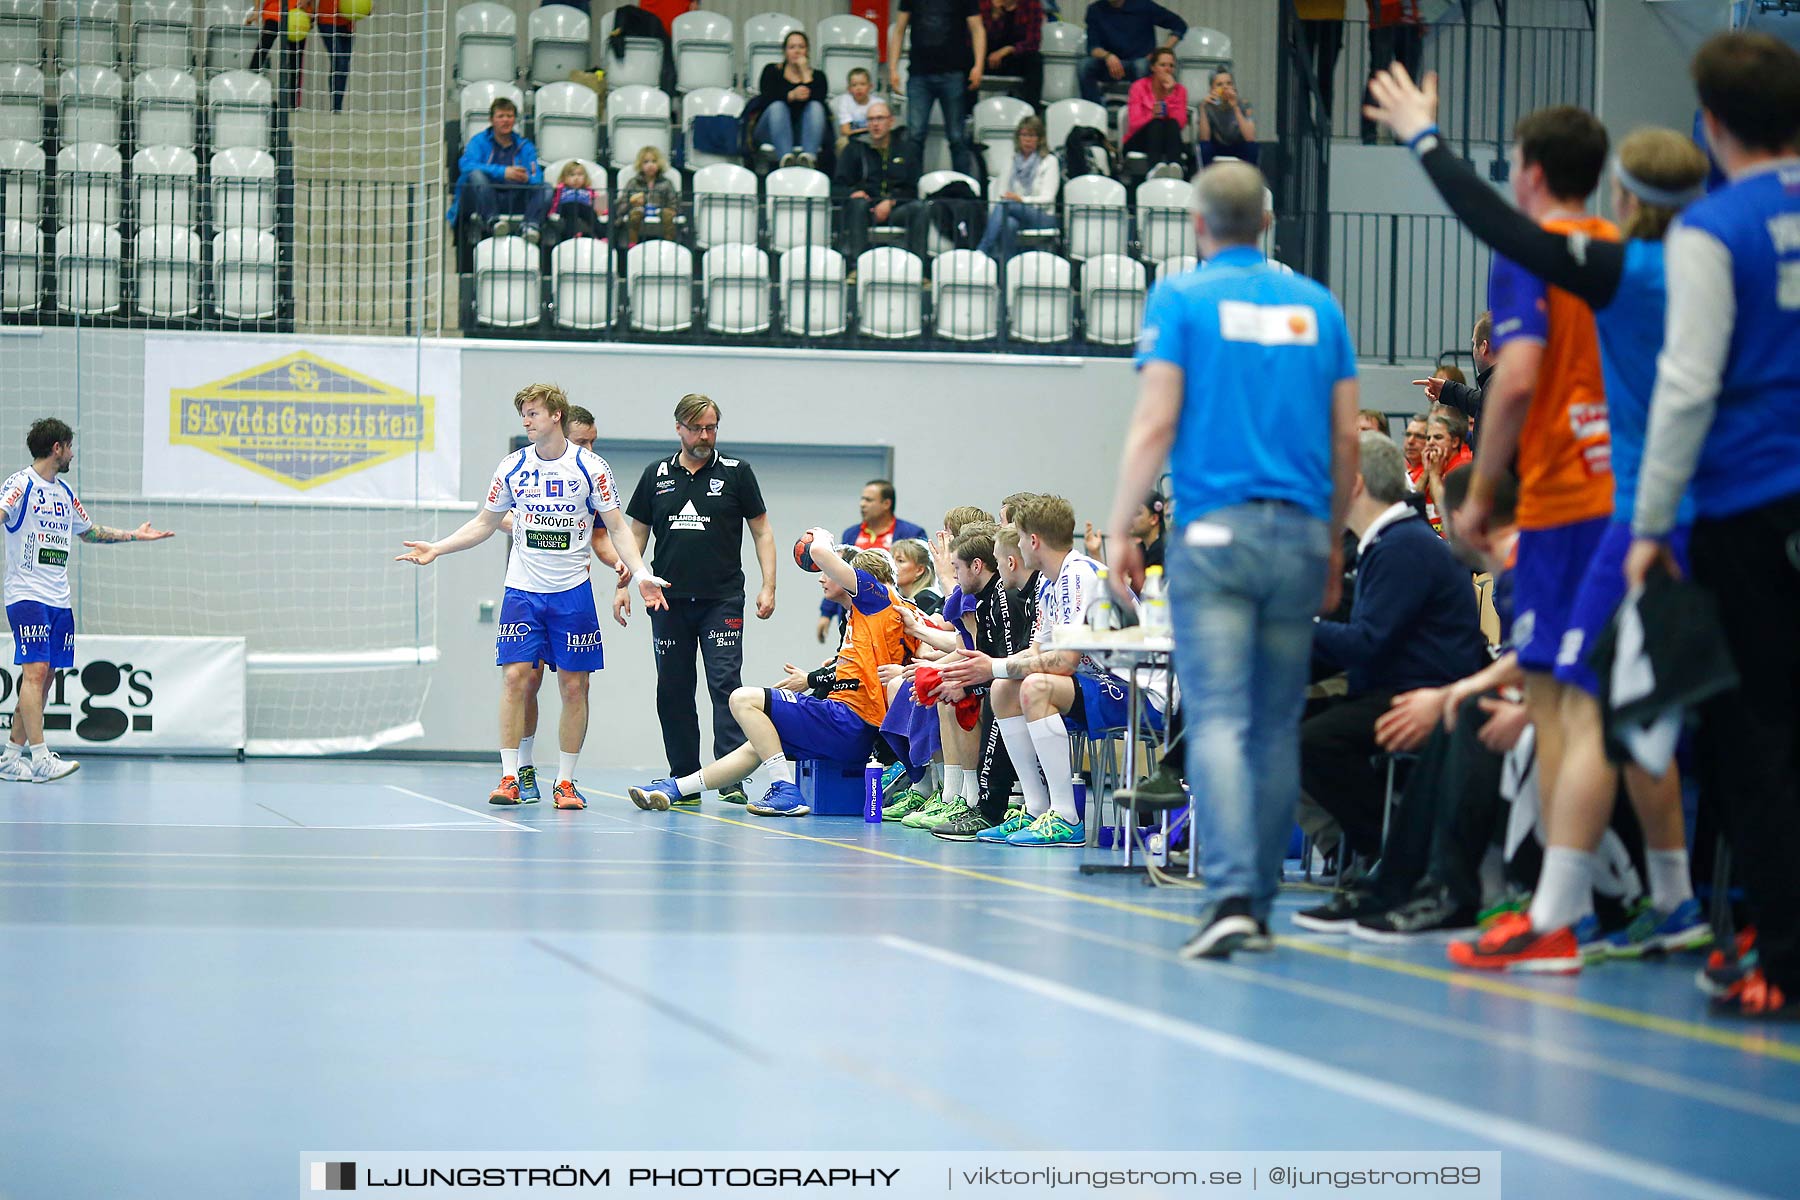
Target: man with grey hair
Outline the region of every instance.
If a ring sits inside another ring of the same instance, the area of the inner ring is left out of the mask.
[[[1300,792],[1299,726],[1308,679],[1313,613],[1336,609],[1342,585],[1338,530],[1344,522],[1356,468],[1358,392],[1355,359],[1342,309],[1322,285],[1269,264],[1255,245],[1264,228],[1263,177],[1246,163],[1220,163],[1199,174],[1194,200],[1197,243],[1207,267],[1160,281],[1149,298],[1139,343],[1140,393],[1125,443],[1109,528],[1115,550],[1113,584],[1122,596],[1141,559],[1129,535],[1131,521],[1168,461],[1172,471],[1174,508],[1184,525],[1170,535],[1164,561],[1171,601],[1175,665],[1187,711],[1187,770],[1195,792],[1208,798],[1195,815],[1209,894],[1199,929],[1181,951],[1185,957],[1226,958],[1234,949],[1271,949],[1268,921]]]
[[[1347,844],[1339,855],[1347,863],[1351,853],[1379,856],[1384,827],[1385,769],[1370,765],[1376,753],[1375,725],[1400,692],[1446,685],[1478,671],[1488,660],[1471,576],[1410,502],[1404,458],[1389,436],[1366,432],[1360,435],[1360,471],[1354,482],[1344,526],[1359,538],[1353,604],[1348,622],[1319,622],[1312,650],[1324,667],[1347,672],[1348,695],[1307,719],[1301,727],[1301,782],[1307,801],[1325,811],[1342,829]],[[1295,924],[1320,932],[1349,932],[1361,896],[1340,895],[1327,904],[1295,914]]]

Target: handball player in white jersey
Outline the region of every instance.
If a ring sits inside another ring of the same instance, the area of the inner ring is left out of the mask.
[[[520,391],[514,400],[530,445],[501,460],[480,514],[439,542],[405,542],[408,551],[396,560],[426,565],[442,554],[469,549],[491,536],[510,512],[515,526],[497,640],[497,662],[504,670],[501,710],[501,781],[488,798],[493,804],[514,805],[524,802],[518,785],[519,755],[527,694],[539,661],[556,668],[562,703],[559,763],[553,801],[558,809],[583,809],[586,802],[574,786],[575,768],[588,723],[588,674],[603,667],[601,633],[587,568],[594,522],[604,522],[617,552],[630,570],[647,607],[664,608],[663,581],[649,574],[622,514],[611,468],[597,455],[570,442],[564,434],[569,405],[564,393],[554,385],[533,384]]]

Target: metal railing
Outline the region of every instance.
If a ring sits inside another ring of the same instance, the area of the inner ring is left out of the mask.
[[[1324,279],[1345,308],[1354,345],[1361,357],[1393,363],[1436,359],[1443,347],[1464,344],[1477,315],[1485,308],[1491,253],[1452,216],[1381,213],[1333,213],[1328,220],[1331,251]]]

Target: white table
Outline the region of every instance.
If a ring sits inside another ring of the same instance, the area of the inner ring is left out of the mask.
[[[1137,636],[1138,630],[1125,630],[1112,637],[1096,631],[1082,631],[1077,637],[1054,640],[1051,648],[1058,651],[1074,651],[1083,654],[1125,678],[1128,690],[1128,731],[1122,775],[1128,786],[1135,786],[1137,778],[1137,750],[1142,708],[1142,677],[1145,672],[1161,669],[1172,673],[1173,639],[1168,636],[1151,637]],[[1089,799],[1089,818],[1086,822],[1086,841],[1091,847],[1098,844],[1098,821],[1093,819],[1103,798],[1093,794]],[[1124,833],[1126,866],[1130,866],[1130,832],[1127,828]]]

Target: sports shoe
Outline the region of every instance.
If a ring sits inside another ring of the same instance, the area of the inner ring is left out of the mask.
[[[1475,911],[1470,907],[1456,904],[1444,890],[1438,889],[1385,911],[1360,915],[1354,919],[1349,931],[1356,938],[1373,942],[1395,944],[1459,933],[1475,927]]]
[[[799,153],[796,151],[791,151],[780,158],[780,168],[787,168],[797,165],[799,161]]]
[[[1706,963],[1696,975],[1695,984],[1710,997],[1724,996],[1733,985],[1759,965],[1759,955],[1756,944],[1757,936],[1754,926],[1739,930],[1734,939],[1735,957],[1728,962],[1722,948],[1714,948],[1709,955]]]
[[[1529,892],[1507,894],[1492,904],[1480,910],[1477,915],[1477,925],[1484,930],[1488,928],[1505,915],[1527,911],[1532,898]]]
[[[1578,950],[1583,959],[1590,962],[1601,962],[1606,958],[1607,936],[1596,915],[1590,912],[1579,919],[1572,927]]]
[[[511,235],[517,227],[515,220],[507,217],[503,217],[496,220],[492,228],[494,237],[506,237]]]
[[[1008,836],[1008,845],[1028,847],[1050,847],[1067,846],[1080,847],[1085,845],[1085,828],[1083,822],[1071,823],[1052,808],[1036,819],[1028,826]]]
[[[680,790],[673,778],[657,778],[644,787],[633,786],[627,789],[629,797],[640,810],[651,811],[668,811],[674,799],[679,796]]]
[[[526,224],[522,231],[522,237],[529,243],[535,246],[540,244],[541,238],[541,233],[539,227],[534,224]]]
[[[926,803],[901,819],[901,825],[910,828],[928,828],[923,822],[929,817],[935,816],[945,808],[948,802],[940,789],[931,794]]]
[[[1711,943],[1712,931],[1696,899],[1690,898],[1668,912],[1660,912],[1647,902],[1640,906],[1626,927],[1605,938],[1605,957],[1625,959],[1701,947]]]
[[[931,801],[932,797],[920,792],[915,788],[907,788],[893,802],[882,809],[883,821],[900,821],[924,808]]]
[[[718,799],[722,802],[743,806],[748,804],[748,797],[742,784],[738,782],[718,791]]]
[[[906,775],[906,768],[903,762],[897,760],[883,769],[880,779],[880,791],[884,799],[884,804],[891,802],[891,798],[898,795],[902,787],[900,780]]]
[[[519,768],[517,782],[519,797],[519,803],[537,803],[541,797],[537,782],[536,770],[534,765],[524,765]]]
[[[25,756],[21,755],[0,761],[0,781],[31,782],[33,777],[30,761]]]
[[[804,802],[797,784],[778,780],[771,783],[762,800],[747,804],[747,811],[760,816],[785,817],[796,817],[808,815],[811,810]]]
[[[498,785],[490,794],[488,802],[493,805],[515,806],[521,803],[521,797],[516,776],[508,775],[502,778]]]
[[[1768,981],[1761,969],[1751,969],[1723,994],[1712,999],[1711,1011],[1716,1015],[1773,1021],[1800,1021],[1800,997],[1787,995],[1781,987]]]
[[[954,795],[945,800],[937,812],[929,814],[921,813],[918,827],[933,831],[968,814],[971,810],[966,801],[959,795]]]
[[[1180,165],[1173,162],[1164,162],[1151,169],[1147,177],[1153,179],[1171,179],[1180,180],[1185,179],[1185,175]]]
[[[691,795],[685,795],[679,794],[679,788],[676,793],[669,796],[671,806],[686,809],[697,809],[701,807],[702,795],[698,792]]]
[[[815,155],[802,151],[797,153],[797,165],[802,167],[811,169],[815,167],[816,163]]]
[[[993,828],[976,808],[967,808],[965,813],[930,830],[934,836],[956,842],[968,842],[975,841],[978,835]]]
[[[1166,762],[1158,766],[1156,772],[1139,780],[1133,788],[1119,790],[1117,794],[1124,797],[1162,800],[1185,798],[1181,774]]]
[[[577,791],[571,780],[559,780],[553,792],[554,807],[560,810],[573,809],[585,809],[587,806],[585,798]]]
[[[1269,926],[1266,921],[1256,921],[1257,931],[1254,935],[1247,936],[1239,946],[1242,950],[1265,953],[1272,951],[1275,947],[1275,941]]]
[[[80,765],[78,760],[63,759],[52,750],[40,758],[34,756],[30,764],[32,782],[42,784],[66,777],[79,769]]]
[[[1501,915],[1477,940],[1450,943],[1447,955],[1453,964],[1467,968],[1487,970],[1510,970],[1565,974],[1579,972],[1584,962],[1573,926],[1567,926],[1541,933],[1533,928],[1528,914],[1520,912]]]
[[[1177,952],[1180,957],[1186,959],[1227,959],[1234,950],[1247,947],[1251,941],[1266,939],[1266,927],[1261,926],[1250,914],[1248,901],[1241,897],[1226,897],[1203,911],[1200,928]]]
[[[1009,844],[1009,839],[1012,834],[1027,829],[1034,820],[1023,807],[1009,809],[1001,823],[978,833],[974,839],[979,842],[1003,844]]]
[[[1376,914],[1383,909],[1369,892],[1357,889],[1342,889],[1333,893],[1331,899],[1324,904],[1295,912],[1292,917],[1293,924],[1299,928],[1317,933],[1338,934],[1348,933],[1357,918]]]

